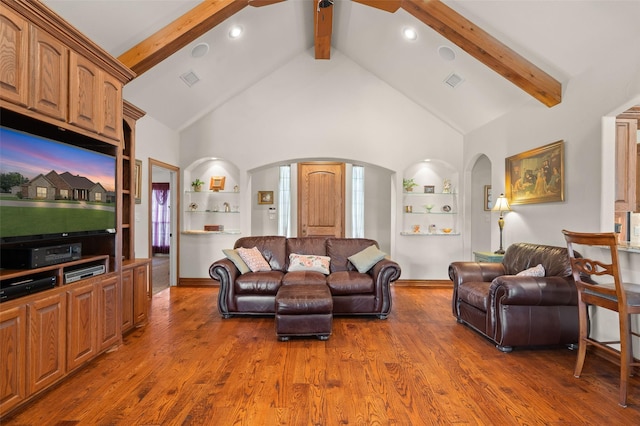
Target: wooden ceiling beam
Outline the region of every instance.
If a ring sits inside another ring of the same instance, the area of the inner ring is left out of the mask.
[[[401,0],[401,7],[421,21],[435,30],[469,54],[517,86],[548,107],[561,103],[562,89],[561,83],[464,17],[438,0]]]
[[[396,12],[401,6],[402,0],[351,0],[354,2],[385,11],[392,13]]]
[[[315,59],[330,59],[332,28],[333,8],[333,4],[327,0],[311,0],[314,4],[314,37]],[[325,7],[320,7],[322,3]]]
[[[171,55],[245,7],[250,4],[250,0],[206,0],[160,30],[139,43],[118,57],[120,61],[139,76]],[[259,6],[274,3],[274,1],[266,0],[253,0],[254,6]]]

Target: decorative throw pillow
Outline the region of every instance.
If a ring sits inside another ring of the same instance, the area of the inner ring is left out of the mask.
[[[545,271],[544,267],[540,264],[537,265],[537,266],[524,270],[516,274],[516,276],[525,276],[540,277],[544,277],[545,275]]]
[[[363,250],[347,258],[353,264],[360,273],[365,273],[373,267],[376,263],[384,258],[386,254],[378,249],[375,245],[371,245]]]
[[[246,273],[250,271],[250,269],[247,265],[242,259],[236,250],[232,249],[222,249],[223,252],[227,258],[233,262],[240,272],[242,274]]]
[[[289,266],[288,271],[310,271],[319,272],[329,276],[330,256],[308,255],[304,255],[292,253],[289,257]]]
[[[253,272],[266,271],[270,271],[271,267],[265,259],[260,251],[255,247],[249,249],[240,247],[236,249],[239,255],[249,268]]]

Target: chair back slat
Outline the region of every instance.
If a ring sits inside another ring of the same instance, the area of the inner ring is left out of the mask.
[[[599,295],[610,299],[615,297],[618,305],[626,305],[626,294],[622,284],[618,259],[617,242],[615,233],[580,233],[563,230],[570,259],[574,280],[579,292],[590,292],[590,298]],[[583,257],[575,257],[575,245],[598,248],[601,254],[600,258],[595,258],[598,253],[592,249],[593,255],[585,255],[582,249]]]

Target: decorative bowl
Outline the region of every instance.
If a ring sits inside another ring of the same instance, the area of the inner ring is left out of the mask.
[[[442,232],[448,234],[452,232],[452,228],[442,228]]]

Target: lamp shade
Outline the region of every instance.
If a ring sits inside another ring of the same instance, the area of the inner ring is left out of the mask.
[[[507,211],[511,211],[511,209],[508,201],[504,194],[499,194],[501,195],[497,198],[495,203],[492,209],[492,211],[497,211],[501,213]]]

